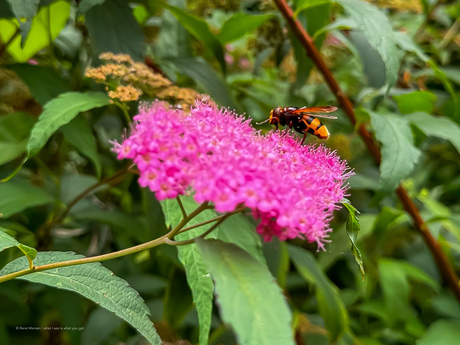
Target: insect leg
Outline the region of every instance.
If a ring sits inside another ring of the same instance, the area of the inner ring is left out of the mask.
[[[301,145],[303,145],[306,138],[307,132],[306,130],[304,133],[304,134],[303,138],[301,142]]]

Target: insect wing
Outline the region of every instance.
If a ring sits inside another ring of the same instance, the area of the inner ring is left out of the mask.
[[[292,111],[292,113],[299,114],[299,113],[318,114],[325,113],[329,113],[333,112],[337,110],[337,107],[331,106],[320,106],[318,107],[303,107]],[[317,115],[312,115],[315,116]]]
[[[337,117],[335,116],[320,114],[307,114],[307,115],[318,118],[335,119],[337,119]]]

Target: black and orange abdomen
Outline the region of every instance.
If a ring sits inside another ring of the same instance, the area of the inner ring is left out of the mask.
[[[294,128],[301,133],[305,133],[306,132],[310,134],[314,135],[321,139],[328,139],[329,137],[329,133],[326,127],[322,124],[320,120],[312,116],[308,115],[304,115],[299,124],[299,128]]]

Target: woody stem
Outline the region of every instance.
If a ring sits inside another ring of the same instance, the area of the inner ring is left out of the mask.
[[[292,31],[305,49],[307,54],[324,77],[324,78],[353,125],[357,125],[357,122],[352,103],[342,90],[314,44],[314,42],[299,21],[295,19],[293,12],[285,0],[274,0]],[[454,294],[460,304],[460,292],[459,279],[451,264],[435,239],[421,216],[417,207],[409,196],[403,186],[399,185],[396,191],[396,193],[403,207],[411,217],[413,222],[414,227],[422,237],[425,243],[431,252],[438,267],[446,283]],[[374,140],[371,134],[363,124],[359,124],[357,130],[375,161],[379,165],[381,161],[380,149]]]

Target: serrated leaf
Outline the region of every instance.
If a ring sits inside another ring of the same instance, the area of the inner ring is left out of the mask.
[[[281,290],[274,282],[273,278],[266,267],[245,251],[235,245],[212,239],[208,240],[198,239],[197,243],[203,255],[204,262],[211,272],[216,285],[216,293],[223,321],[229,323],[233,328],[241,344],[254,345],[266,344],[281,345],[294,345],[291,327],[291,316]]]
[[[308,282],[317,287],[315,293],[319,308],[320,313],[325,323],[326,328],[328,331],[328,339],[332,342],[338,339],[348,329],[348,315],[345,307],[337,292],[337,288],[333,284],[321,270],[315,260],[312,254],[302,248],[291,245],[288,245],[289,254],[299,274]]]
[[[396,41],[390,24],[387,17],[378,9],[374,6],[366,2],[357,0],[334,0],[338,3],[345,9],[356,22],[359,29],[367,39],[372,48],[377,51],[385,64],[385,68],[387,89],[391,88],[396,83],[399,67],[398,52],[396,46]]]
[[[99,156],[97,151],[97,147],[96,140],[92,132],[90,127],[87,122],[83,117],[77,117],[68,124],[61,128],[65,138],[76,148],[93,163],[96,171],[96,174],[99,178],[101,175],[102,168]]]
[[[109,0],[90,8],[85,15],[86,25],[94,49],[97,54],[105,52],[128,54],[136,61],[142,61],[144,57],[145,45],[145,38],[142,29],[134,17],[131,9],[128,3],[123,0]]]
[[[198,314],[200,331],[199,334],[199,341],[200,345],[204,345],[208,344],[211,325],[213,294],[214,285],[210,276],[209,271],[204,264],[201,252],[195,243],[183,246],[177,246],[179,258],[185,268],[188,285],[190,286]],[[168,199],[161,202],[164,211],[167,224],[173,227],[177,225],[182,218],[182,213],[176,200],[175,199],[169,200]],[[190,230],[176,236],[175,239],[181,241],[191,239],[198,236],[206,231],[213,224]],[[216,217],[218,215],[212,210],[205,210],[189,222],[186,226],[190,226]],[[191,213],[199,206],[194,200],[192,196],[181,196],[182,203],[187,213]],[[211,232],[207,237],[212,238],[216,236],[215,232]]]
[[[376,138],[382,145],[381,151],[382,159],[380,167],[380,183],[379,188],[384,192],[391,192],[397,187],[401,180],[405,178],[412,170],[419,157],[420,153],[419,149],[414,146],[412,134],[407,121],[403,118],[390,114],[383,115],[375,112],[369,112],[371,119],[372,128],[374,129]]]
[[[364,268],[362,256],[356,244],[356,242],[360,229],[359,219],[357,218],[356,214],[359,214],[359,212],[354,206],[347,202],[343,202],[342,205],[346,207],[348,211],[348,213],[346,225],[346,229],[347,235],[351,243],[351,252],[355,260],[359,266],[363,279],[364,280],[365,273]]]
[[[99,92],[89,92],[83,93],[73,92],[69,92],[60,95],[58,98],[52,100],[46,104],[42,113],[32,129],[27,146],[27,155],[18,167],[7,177],[2,180],[2,182],[8,181],[17,173],[27,160],[37,154],[43,148],[50,137],[62,126],[68,123],[80,113],[95,108],[105,106],[110,104],[110,100],[106,94]]]
[[[441,138],[450,141],[460,154],[460,126],[456,123],[450,119],[446,117],[436,117],[426,113],[422,112],[418,112],[405,116],[405,117],[410,123],[417,127],[422,131],[428,136],[432,136]]]
[[[7,218],[24,210],[32,207],[44,205],[54,202],[55,198],[46,190],[33,185],[25,181],[15,180],[0,184],[0,212],[3,216],[3,218]]]
[[[7,42],[12,39],[11,43],[6,48],[8,52],[16,62],[25,62],[42,49],[50,45],[53,40],[57,37],[66,24],[70,14],[70,4],[66,1],[56,1],[47,6],[43,6],[39,9],[38,14],[33,17],[31,27],[23,46],[22,45],[20,36],[13,38],[19,26],[18,20],[0,19],[0,41]]]
[[[32,130],[28,145],[28,158],[31,158],[41,150],[51,136],[62,126],[68,123],[76,117],[81,112],[100,107],[110,105],[110,99],[106,94],[99,92],[89,92],[83,93],[75,92],[63,93],[57,98],[49,102],[45,105],[44,110],[39,119]]]
[[[237,13],[225,21],[217,37],[222,44],[226,44],[232,42],[241,38],[251,33],[268,20],[274,16],[270,14],[262,15],[249,15],[241,13]]]
[[[59,75],[51,68],[37,65],[23,64],[17,64],[13,65],[9,65],[8,68],[14,71],[26,84],[37,102],[43,105],[45,104],[53,98],[64,92],[70,91],[69,87]]]
[[[24,254],[24,255],[28,257],[29,262],[33,261],[37,254],[37,253],[36,249],[18,242],[15,238],[11,236],[7,233],[9,230],[2,227],[0,227],[0,252],[7,248],[16,247],[20,249]]]
[[[224,53],[223,48],[220,42],[217,38],[212,32],[207,23],[204,19],[189,14],[177,7],[168,5],[163,3],[162,6],[170,11],[190,34],[203,43],[205,47],[211,49],[211,50],[219,63],[223,72],[225,73],[226,67],[224,57]]]
[[[16,278],[46,285],[53,287],[78,293],[107,309],[111,311],[130,324],[142,334],[150,342],[155,345],[161,345],[162,342],[148,316],[150,312],[148,308],[144,303],[138,292],[131,288],[126,281],[116,276],[109,270],[99,263],[90,263],[80,265],[57,268],[38,272]],[[64,261],[84,258],[84,256],[75,254],[70,252],[39,252],[34,263],[37,266]],[[28,268],[27,261],[23,258],[19,258],[6,265],[0,272],[0,276],[4,275]]]

